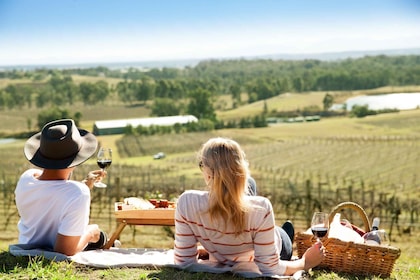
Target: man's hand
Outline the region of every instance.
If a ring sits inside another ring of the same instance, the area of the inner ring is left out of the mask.
[[[96,224],[90,224],[89,226],[88,224],[87,231],[89,235],[90,233],[90,240],[89,238],[88,242],[93,243],[98,242],[100,238],[100,230],[98,225]]]
[[[93,187],[95,182],[100,181],[105,177],[106,177],[106,171],[100,170],[93,170],[95,171],[90,171],[87,176],[82,182],[86,184],[89,188],[89,189],[93,189]]]

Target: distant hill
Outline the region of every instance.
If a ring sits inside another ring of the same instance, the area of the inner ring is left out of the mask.
[[[144,61],[122,62],[103,62],[91,63],[69,64],[51,64],[29,65],[16,65],[0,66],[0,70],[9,70],[13,69],[22,70],[31,70],[39,68],[56,69],[87,68],[92,68],[102,66],[112,69],[141,68],[163,68],[161,67],[176,68],[193,67],[201,61],[208,60],[223,60],[246,59],[253,60],[251,59],[296,60],[313,59],[326,61],[341,60],[349,58],[358,58],[366,56],[389,55],[387,56],[410,55],[420,55],[420,48],[411,48],[409,49],[372,50],[368,51],[351,51],[337,52],[315,53],[285,54],[272,54],[257,56],[227,57],[215,57],[191,59],[168,60],[156,61]]]
[[[360,51],[355,51],[333,52],[323,53],[289,54],[282,54],[261,56],[256,58],[275,59],[295,60],[314,59],[327,61],[330,60],[340,60],[350,58],[358,58],[366,56],[370,56],[385,55],[391,56],[410,55],[420,55],[420,48],[413,48],[409,49],[402,49],[382,50]]]

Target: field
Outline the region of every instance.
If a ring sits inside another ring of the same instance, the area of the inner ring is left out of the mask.
[[[94,190],[93,197],[92,222],[100,224],[106,231],[112,232],[115,228],[112,210],[113,202],[129,196],[176,198],[183,190],[191,188],[204,189],[201,174],[196,164],[196,152],[202,143],[210,137],[221,136],[233,138],[243,146],[249,160],[252,174],[256,179],[259,193],[270,198],[276,211],[278,223],[291,218],[299,230],[306,230],[311,211],[320,208],[327,211],[340,202],[350,200],[362,205],[371,219],[375,216],[381,216],[382,225],[391,235],[393,245],[402,249],[402,256],[397,260],[392,279],[416,279],[420,277],[419,215],[420,207],[420,148],[420,109],[357,119],[344,117],[327,119],[316,122],[285,124],[277,124],[266,128],[225,130],[192,134],[125,137],[119,135],[98,137],[101,145],[110,146],[114,149],[114,161],[109,171],[108,188],[104,190]],[[0,181],[4,203],[0,211],[1,218],[0,249],[6,251],[8,245],[17,241],[16,223],[18,218],[14,205],[13,194],[14,185],[21,172],[29,166],[22,155],[23,139],[12,143],[0,145],[0,152],[7,160],[0,163]],[[32,278],[40,278],[36,273],[40,266],[50,270],[71,270],[78,278],[95,279],[174,279],[174,274],[180,279],[239,279],[230,275],[191,274],[168,270],[142,270],[138,269],[114,270],[93,270],[77,267],[63,268],[35,262],[26,267],[25,260],[14,260],[4,254],[0,259],[13,263],[22,262],[24,269],[12,273],[13,266],[0,276],[18,278],[27,273],[32,273]],[[172,248],[171,228],[151,227],[127,227],[121,237],[123,247],[152,247]],[[121,118],[145,116],[149,110],[145,107],[126,108],[122,105],[108,105],[83,109],[83,127],[90,130],[94,121],[105,115]],[[36,118],[37,110],[28,110],[23,117],[21,112],[0,112],[1,117],[0,132],[15,132],[27,129],[27,118]],[[315,103],[321,106],[323,94],[312,93],[303,98],[299,97],[285,102],[295,109]],[[316,271],[312,273],[314,279],[354,279],[349,276]],[[94,161],[90,160],[75,171],[74,179],[82,179],[87,171],[96,167]],[[262,106],[252,109],[250,104],[244,107],[242,112],[237,111],[234,115],[249,114],[262,110]],[[153,160],[153,154],[162,151],[168,155],[164,160]],[[63,272],[56,272],[62,279],[73,279]],[[357,217],[350,213],[351,220],[357,223]],[[227,118],[229,113],[219,113]],[[277,106],[274,99],[270,106]]]

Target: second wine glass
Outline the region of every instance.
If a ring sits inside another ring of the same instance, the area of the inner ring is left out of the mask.
[[[102,148],[99,149],[97,156],[97,163],[101,170],[105,171],[105,169],[111,165],[112,161],[112,149],[102,147]],[[106,188],[107,186],[106,184],[100,181],[98,181],[94,183],[94,186],[98,188]]]
[[[327,233],[329,228],[329,214],[324,212],[315,212],[313,215],[311,223],[311,230],[313,234],[317,239],[317,241],[320,241],[320,238],[324,237]]]

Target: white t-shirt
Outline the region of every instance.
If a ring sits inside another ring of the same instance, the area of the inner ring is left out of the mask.
[[[19,234],[19,243],[24,244],[34,244],[49,248],[53,248],[56,241],[57,233],[68,236],[81,236],[85,231],[89,222],[90,204],[90,189],[83,183],[70,180],[39,180],[34,177],[35,174],[41,174],[42,170],[30,169],[23,173],[18,182],[15,191],[15,196],[16,204],[20,217],[18,224]]]

